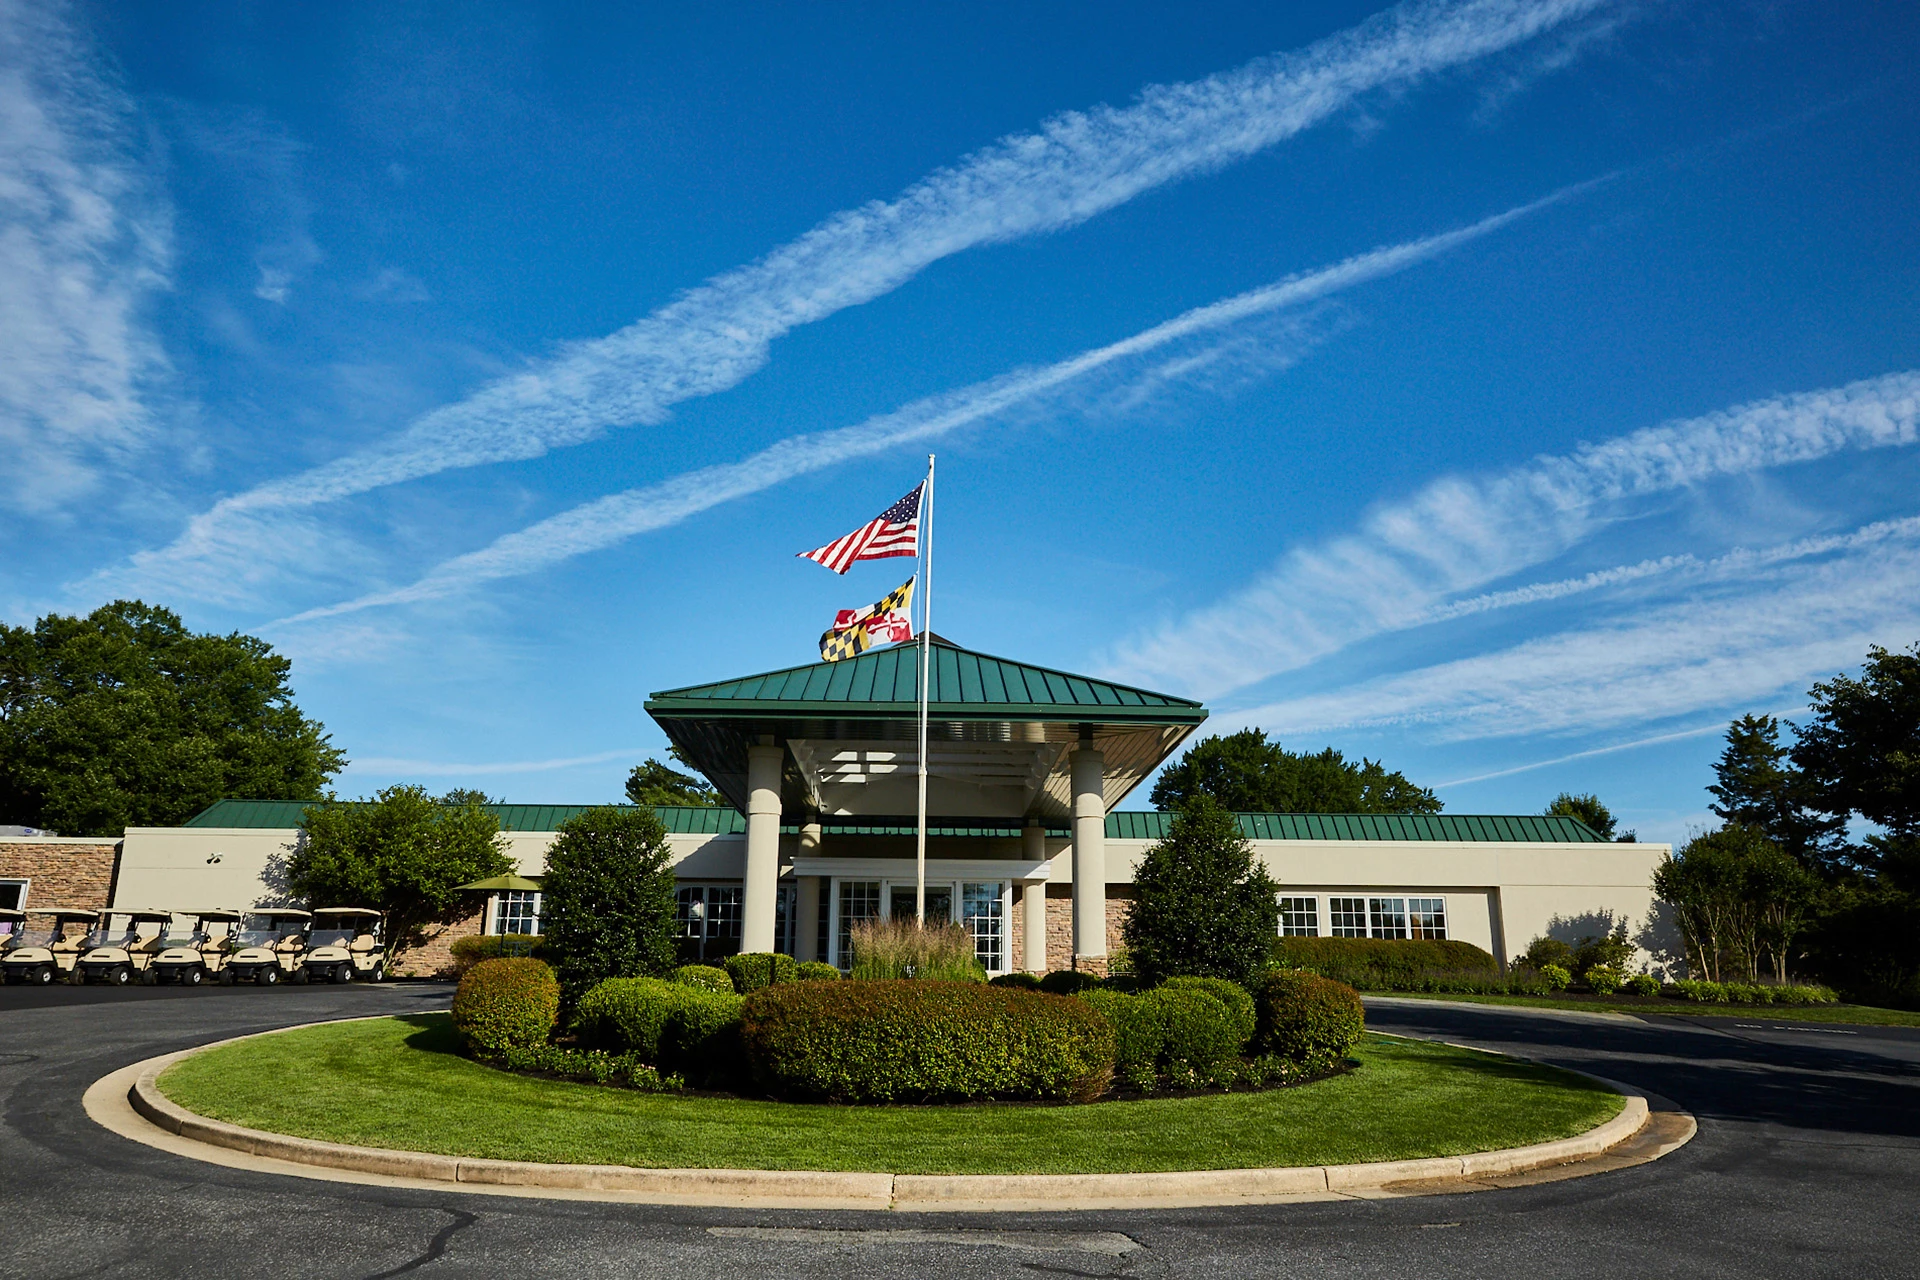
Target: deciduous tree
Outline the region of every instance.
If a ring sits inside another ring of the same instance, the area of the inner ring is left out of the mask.
[[[1331,746],[1316,754],[1293,753],[1255,728],[1203,739],[1163,772],[1150,795],[1156,807],[1169,810],[1204,795],[1231,811],[1338,813],[1438,813],[1443,805],[1432,791],[1414,784],[1398,772],[1388,772],[1380,762],[1364,759],[1354,764]]]

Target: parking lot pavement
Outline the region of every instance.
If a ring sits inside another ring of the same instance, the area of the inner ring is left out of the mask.
[[[1468,1195],[1199,1210],[992,1217],[708,1210],[451,1195],[249,1174],[165,1154],[107,1133],[85,1117],[79,1099],[92,1080],[132,1061],[227,1036],[318,1019],[444,1008],[451,990],[442,983],[386,986],[1,990],[0,1269],[31,1280],[70,1276],[251,1277],[630,1276],[1100,1276],[1501,1277],[1908,1277],[1920,1275],[1920,1037],[1709,1026],[1685,1018],[1609,1025],[1471,1009],[1374,1009],[1375,1028],[1497,1048],[1606,1075],[1671,1098],[1700,1117],[1700,1136],[1658,1163],[1584,1179]]]

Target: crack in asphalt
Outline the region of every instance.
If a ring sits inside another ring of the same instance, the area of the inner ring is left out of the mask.
[[[478,1215],[444,1206],[442,1211],[451,1215],[455,1220],[436,1233],[422,1254],[395,1268],[371,1275],[365,1280],[386,1280],[415,1270],[439,1258],[445,1253],[454,1234],[478,1222]]]

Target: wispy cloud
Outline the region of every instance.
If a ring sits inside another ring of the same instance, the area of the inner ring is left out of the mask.
[[[1174,686],[1210,698],[1314,661],[1366,637],[1419,624],[1452,598],[1560,555],[1623,513],[1626,500],[1730,475],[1816,459],[1844,450],[1907,446],[1920,439],[1920,371],[1873,378],[1834,389],[1783,396],[1639,431],[1488,477],[1452,477],[1433,483],[1409,499],[1376,506],[1356,533],[1289,553],[1256,583],[1124,647],[1104,668],[1108,674],[1151,686]]]
[[[458,467],[526,458],[596,437],[612,427],[660,422],[675,404],[730,388],[764,364],[772,341],[800,326],[883,295],[938,260],[971,248],[1070,227],[1165,184],[1228,166],[1316,125],[1377,89],[1404,86],[1517,45],[1603,8],[1608,0],[1415,0],[1312,45],[1190,83],[1148,87],[1132,105],[1056,115],[1033,133],[1008,137],[912,186],[895,199],[842,212],[754,263],[713,279],[618,333],[582,344],[422,417],[383,446],[229,497],[195,519],[172,545],[136,556],[128,568],[97,580],[99,585],[157,584],[183,594],[212,587],[257,563],[257,527],[287,512]]]
[[[168,207],[136,155],[132,106],[118,87],[97,73],[95,52],[70,28],[58,6],[0,0],[0,283],[0,455],[0,492],[14,509],[49,512],[96,487],[102,470],[121,467],[161,433],[150,398],[168,373],[168,362],[144,314],[153,296],[168,286],[172,238]]]
[[[476,763],[443,762],[401,758],[377,757],[355,758],[348,773],[360,772],[405,777],[451,777],[546,772],[568,768],[601,764],[621,760],[638,761],[649,749],[640,747],[630,747],[581,756],[538,760]]]
[[[667,527],[702,511],[814,471],[909,444],[922,443],[1034,401],[1107,368],[1252,319],[1319,300],[1424,262],[1594,185],[1587,182],[1455,230],[1375,250],[1204,306],[1127,338],[1044,367],[1024,370],[918,402],[850,427],[789,438],[738,462],[699,469],[667,481],[599,499],[505,536],[485,548],[444,562],[412,585],[301,613],[285,622],[305,622],[371,608],[440,598],[500,578],[530,573],[570,557],[610,546],[633,536]],[[1148,371],[1157,384],[1174,375],[1163,365]]]
[[[1814,680],[1860,663],[1870,644],[1905,646],[1920,629],[1920,547],[1884,542],[1819,562],[1789,564],[1750,580],[1738,590],[1636,611],[1631,615],[1323,694],[1284,701],[1241,713],[1243,718],[1285,734],[1368,727],[1418,726],[1423,736],[1440,742],[1511,735],[1601,731],[1623,725],[1648,724],[1713,709],[1748,708],[1806,688]]]

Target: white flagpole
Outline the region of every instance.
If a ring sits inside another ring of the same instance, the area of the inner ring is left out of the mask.
[[[916,848],[916,922],[923,927],[925,922],[928,759],[928,717],[930,662],[931,576],[934,472],[934,455],[929,454],[929,466],[920,511],[922,617],[919,692],[918,810]]]

